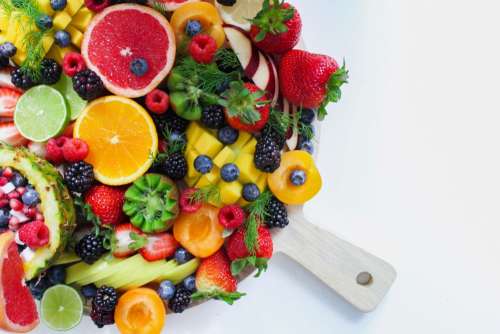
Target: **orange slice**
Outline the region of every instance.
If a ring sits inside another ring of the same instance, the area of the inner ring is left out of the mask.
[[[93,165],[96,179],[105,185],[123,185],[133,182],[145,173],[151,165],[158,148],[158,137],[153,120],[143,108],[131,99],[117,96],[107,96],[94,101],[87,106],[77,120],[74,129],[74,137],[79,138],[87,142],[90,148],[89,153],[85,161]]]

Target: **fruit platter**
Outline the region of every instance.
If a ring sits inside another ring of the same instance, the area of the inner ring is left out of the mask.
[[[312,53],[301,47],[302,18],[292,3],[277,0],[0,0],[0,329],[24,334],[42,324],[54,331],[68,331],[78,326],[83,316],[89,316],[97,327],[114,326],[123,334],[153,334],[163,332],[168,313],[179,313],[210,298],[232,305],[246,295],[237,286],[246,277],[263,275],[274,253],[283,252],[304,266],[360,310],[369,312],[379,303],[396,277],[391,265],[305,221],[301,207],[319,192],[323,182],[314,158],[319,141],[319,124],[327,115],[327,106],[340,100],[342,87],[349,80],[346,65],[329,56]]]

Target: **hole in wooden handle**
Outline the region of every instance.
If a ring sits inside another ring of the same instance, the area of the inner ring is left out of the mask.
[[[362,272],[358,274],[356,280],[359,285],[366,286],[371,284],[373,280],[373,279],[372,275],[368,272]]]

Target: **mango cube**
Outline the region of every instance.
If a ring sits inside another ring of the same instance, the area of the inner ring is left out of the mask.
[[[72,19],[72,17],[66,12],[58,12],[53,18],[53,25],[56,31],[57,30],[63,30],[68,26]]]
[[[202,154],[206,155],[210,157],[214,157],[223,147],[223,144],[220,142],[213,136],[207,132],[204,132],[199,138],[196,143],[195,143],[193,148],[201,154]]]
[[[80,48],[83,38],[83,33],[71,25],[69,25],[66,29],[66,30],[70,35],[72,44]]]
[[[234,204],[240,199],[243,187],[241,183],[237,182],[225,183],[227,182],[221,182],[219,185],[221,197],[221,202],[224,204]]]
[[[239,134],[237,141],[231,145],[231,148],[236,151],[238,151],[242,149],[245,145],[252,137],[252,136],[250,133],[242,131],[240,131]]]
[[[236,155],[232,149],[226,146],[223,150],[219,152],[215,158],[213,159],[213,163],[220,168],[224,165],[228,163],[233,162],[236,156]]]
[[[253,155],[247,153],[243,153],[236,159],[235,164],[239,167],[240,173],[240,181],[243,183],[256,183],[262,173],[256,168],[253,159]]]
[[[68,0],[67,3],[65,10],[70,16],[74,16],[78,11],[83,6],[84,2],[83,0]]]
[[[74,16],[72,21],[72,25],[81,31],[85,31],[87,27],[92,19],[94,15],[94,13],[90,11],[87,7],[83,6]]]
[[[255,138],[252,138],[243,148],[241,151],[243,153],[253,154],[252,155],[256,152],[255,151],[257,142]]]
[[[38,6],[41,11],[46,14],[50,16],[51,16],[54,14],[54,10],[52,8],[50,4],[50,0],[37,0]]]

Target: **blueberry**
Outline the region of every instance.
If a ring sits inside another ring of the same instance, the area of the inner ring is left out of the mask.
[[[202,28],[202,27],[201,23],[197,20],[188,20],[187,25],[186,23],[185,30],[187,36],[192,37],[201,32]]]
[[[249,184],[245,184],[243,188],[242,195],[245,200],[249,202],[252,202],[256,200],[260,195],[260,191],[256,184],[252,183],[247,183]]]
[[[183,286],[188,290],[192,292],[196,291],[196,280],[194,276],[193,275],[186,277],[183,281]]]
[[[298,149],[301,150],[308,152],[308,153],[313,154],[314,152],[314,146],[312,142],[310,141],[301,141],[298,146]]]
[[[226,145],[230,145],[237,141],[237,140],[239,136],[239,132],[236,130],[228,126],[221,128],[218,132],[218,138],[222,143]]]
[[[0,209],[0,228],[4,228],[8,227],[8,223],[10,218],[11,217],[8,209]]]
[[[14,172],[10,181],[15,187],[22,187],[26,186],[27,182],[26,178],[25,178],[20,174],[16,172]]]
[[[131,61],[130,65],[130,69],[132,73],[139,77],[144,76],[148,70],[148,65],[147,61],[143,58],[136,58]]]
[[[179,264],[183,264],[191,260],[193,257],[187,250],[181,247],[177,249],[174,256],[177,263]]]
[[[291,174],[290,175],[290,181],[293,185],[297,186],[301,186],[305,184],[306,180],[306,173],[302,170],[293,170]]]
[[[301,111],[300,117],[300,121],[305,124],[310,124],[314,121],[315,117],[315,111],[312,109],[306,108]]]
[[[66,7],[67,3],[67,0],[51,0],[50,3],[51,6],[53,10],[58,11],[62,10]]]
[[[91,299],[96,296],[97,292],[97,287],[93,284],[88,284],[81,287],[81,292],[83,296],[87,299]]]
[[[170,300],[175,294],[175,289],[176,291],[175,285],[170,281],[166,280],[161,282],[157,291],[160,297],[164,300]]]
[[[53,25],[53,22],[51,17],[47,15],[40,15],[36,21],[36,24],[39,29],[43,31],[50,29]]]
[[[50,283],[47,277],[43,276],[45,277],[38,278],[40,277],[35,277],[35,278],[27,282],[27,284],[34,298],[35,298],[40,301],[45,291],[50,287]]]
[[[53,285],[59,284],[63,284],[66,278],[66,270],[64,266],[60,265],[56,266],[53,266],[47,270],[47,275],[49,282]]]
[[[54,36],[55,42],[58,45],[62,47],[66,47],[70,44],[71,40],[71,36],[70,35],[67,31],[63,30],[60,30],[56,32]]]
[[[22,201],[25,205],[30,206],[32,206],[39,203],[40,201],[39,195],[37,191],[33,189],[28,188],[24,193],[22,196]]]
[[[210,172],[211,171],[213,167],[213,163],[211,159],[208,156],[204,155],[200,155],[195,159],[194,164],[194,166],[197,171],[202,174],[206,174]]]
[[[0,57],[4,58],[8,58],[12,57],[16,54],[17,50],[17,49],[13,43],[9,42],[6,42],[0,45]]]
[[[222,179],[227,182],[231,182],[236,181],[239,177],[240,173],[239,169],[235,164],[231,163],[226,164],[222,166],[220,174]]]

